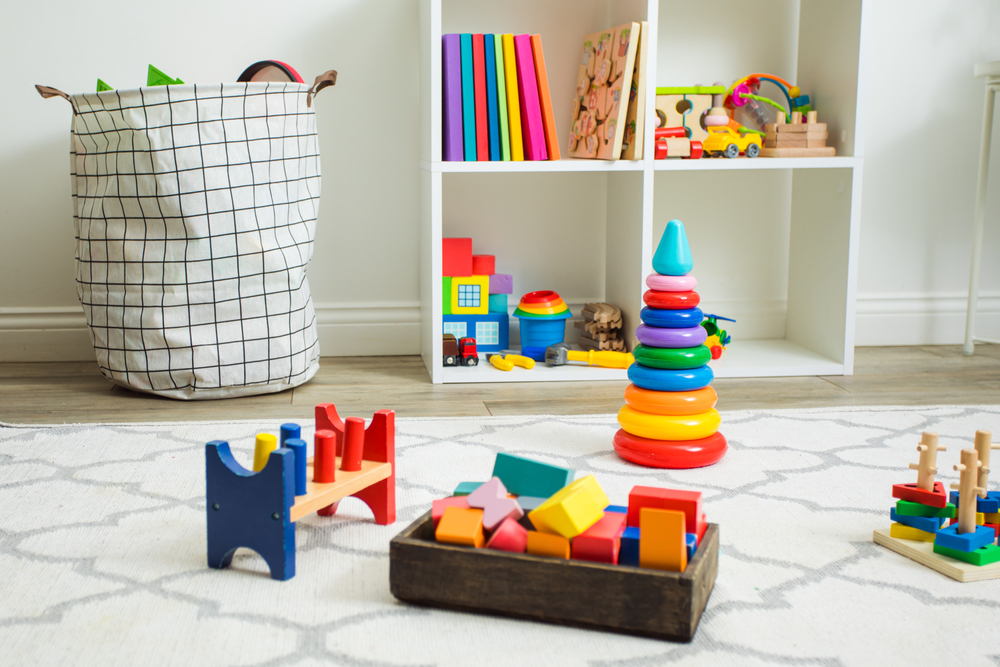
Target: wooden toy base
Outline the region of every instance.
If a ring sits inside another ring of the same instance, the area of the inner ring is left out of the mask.
[[[888,529],[878,529],[873,532],[874,542],[954,579],[963,582],[981,581],[1000,578],[1000,562],[985,566],[978,566],[935,553],[933,549],[933,543],[899,539],[891,537]]]
[[[683,574],[576,560],[564,560],[436,543],[429,511],[390,542],[390,589],[397,598],[419,604],[687,642],[692,639],[715,582],[718,563],[719,528],[717,524],[709,524],[698,548]]]
[[[296,497],[290,513],[290,520],[294,522],[302,518],[338,502],[342,499],[357,493],[392,475],[392,464],[373,461],[363,460],[359,471],[345,471],[340,469],[342,457],[336,457],[336,482],[326,484],[313,482],[314,457],[309,457],[307,467],[307,493]]]
[[[777,158],[788,157],[833,157],[837,154],[835,147],[812,147],[814,148],[802,147],[774,148],[765,147],[760,150],[760,157],[773,157]]]

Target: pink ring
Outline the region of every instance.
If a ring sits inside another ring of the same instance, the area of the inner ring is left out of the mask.
[[[646,283],[649,288],[657,291],[674,292],[681,292],[692,291],[697,285],[697,280],[693,275],[677,276],[667,276],[654,273],[648,275],[646,279]]]

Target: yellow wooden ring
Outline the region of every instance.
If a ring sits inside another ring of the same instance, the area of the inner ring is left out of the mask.
[[[631,384],[625,389],[624,396],[626,403],[639,412],[666,415],[693,415],[705,412],[715,407],[718,398],[715,390],[710,386],[698,390],[679,392],[664,392],[648,390]]]
[[[618,414],[618,421],[622,429],[635,436],[658,440],[684,441],[705,438],[717,432],[721,421],[721,414],[715,408],[699,414],[675,416],[650,414],[638,411],[627,405],[622,407]]]

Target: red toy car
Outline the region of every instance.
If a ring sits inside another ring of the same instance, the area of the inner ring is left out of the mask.
[[[443,334],[443,365],[447,367],[460,365],[469,366],[477,366],[479,359],[475,339],[470,337],[466,337],[459,340],[452,334]]]

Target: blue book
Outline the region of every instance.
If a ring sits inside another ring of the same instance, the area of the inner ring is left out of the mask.
[[[463,113],[464,155],[465,161],[477,161],[476,139],[475,94],[473,74],[472,34],[461,34],[461,66],[462,88],[462,109]]]
[[[491,161],[501,161],[499,115],[497,88],[497,82],[494,34],[484,34],[487,90],[487,103],[489,134],[489,152]]]

